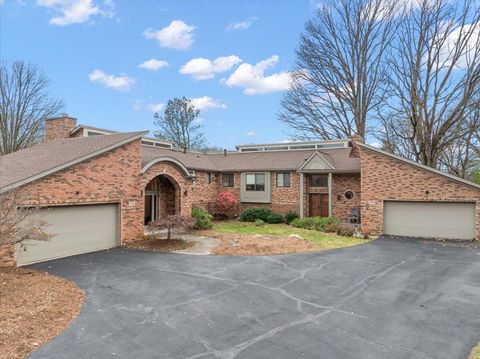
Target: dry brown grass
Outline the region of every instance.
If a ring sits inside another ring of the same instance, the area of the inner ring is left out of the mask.
[[[216,238],[220,240],[221,244],[212,250],[212,254],[223,255],[262,255],[296,253],[309,252],[346,247],[361,244],[369,241],[367,240],[351,237],[340,236],[332,233],[327,233],[311,230],[297,228],[284,224],[265,224],[258,226],[253,223],[248,222],[230,221],[218,221],[213,223],[213,229],[205,231],[198,231],[194,234]]]
[[[220,232],[211,230],[199,231],[195,234],[215,238],[220,240],[220,244],[212,250],[212,254],[219,255],[234,255],[238,256],[249,255],[261,255],[282,254],[293,253],[312,252],[321,250],[320,246],[302,239],[285,236],[265,236],[245,234],[237,234]]]
[[[17,268],[0,268],[0,358],[10,359],[23,358],[36,349],[63,331],[75,317],[79,314],[84,295],[82,290],[72,283],[64,279],[42,272]]]
[[[186,249],[194,245],[194,242],[181,239],[170,239],[170,240],[154,235],[146,235],[137,240],[126,242],[123,246],[127,247],[145,250],[155,251],[162,252],[169,252]]]

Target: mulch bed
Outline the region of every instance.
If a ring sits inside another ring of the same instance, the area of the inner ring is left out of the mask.
[[[296,253],[313,252],[321,250],[319,246],[300,238],[285,236],[274,236],[270,237],[258,235],[238,234],[219,232],[212,230],[198,231],[194,234],[215,238],[219,240],[220,244],[212,250],[212,254],[216,255],[239,256],[265,255],[280,254]]]
[[[30,353],[63,331],[73,319],[78,316],[84,297],[83,291],[74,284],[64,279],[42,272],[18,268],[0,268],[0,358],[11,359],[24,358]]]
[[[194,245],[194,242],[181,239],[169,239],[171,240],[156,237],[156,236],[151,235],[149,236],[145,236],[139,239],[127,242],[123,246],[127,247],[145,250],[157,251],[162,252],[171,252],[188,248]]]

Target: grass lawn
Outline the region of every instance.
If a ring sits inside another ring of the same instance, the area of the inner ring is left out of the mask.
[[[471,353],[468,359],[480,359],[480,343],[474,348],[473,349]]]
[[[315,251],[346,247],[365,243],[369,241],[362,238],[340,236],[332,233],[325,233],[317,231],[297,228],[284,224],[265,224],[261,226],[256,226],[252,223],[248,222],[230,221],[214,222],[212,230],[204,234],[219,238],[224,244],[223,248],[220,246],[217,254],[238,255],[263,254],[273,254],[303,252]],[[302,238],[288,237],[293,234],[300,236]]]
[[[244,234],[249,234],[253,235],[258,234],[268,236],[287,236],[291,234],[297,234],[306,240],[319,246],[323,249],[329,249],[352,246],[368,242],[370,241],[362,238],[348,237],[341,236],[331,233],[327,233],[311,230],[296,228],[286,224],[266,224],[262,226],[256,226],[250,222],[227,221],[229,222],[215,222],[213,229],[220,232]]]

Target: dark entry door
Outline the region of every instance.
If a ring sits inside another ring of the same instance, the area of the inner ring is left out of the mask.
[[[145,200],[144,219],[144,224],[149,224],[152,220],[153,219],[152,214],[152,204],[153,196],[151,195],[145,195]]]
[[[324,193],[310,193],[309,196],[309,216],[312,217],[316,216],[325,217],[329,217],[329,209],[328,194]]]

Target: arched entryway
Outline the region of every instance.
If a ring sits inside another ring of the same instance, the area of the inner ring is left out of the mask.
[[[148,224],[164,216],[179,214],[180,212],[180,188],[177,182],[172,178],[166,175],[159,175],[152,179],[145,187],[144,214],[144,224]]]

